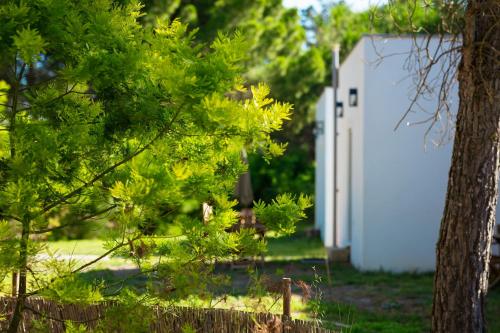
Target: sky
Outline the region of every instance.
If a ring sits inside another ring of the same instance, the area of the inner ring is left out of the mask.
[[[355,11],[361,11],[367,9],[370,5],[374,5],[381,4],[387,2],[387,0],[346,0],[345,2]],[[320,0],[283,0],[283,4],[287,7],[291,7],[304,8],[311,6],[313,6],[319,10],[320,8]]]

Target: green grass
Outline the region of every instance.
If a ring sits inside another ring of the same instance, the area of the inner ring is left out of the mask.
[[[318,284],[323,294],[319,303],[319,308],[300,300],[298,288],[294,288],[294,297],[292,306],[295,318],[310,319],[315,318],[319,309],[323,325],[350,333],[417,333],[429,331],[433,278],[433,274],[394,274],[386,272],[360,272],[346,264],[335,264],[330,267],[331,285],[329,284],[324,263],[320,260],[308,264],[307,259],[321,259],[326,256],[320,240],[296,236],[288,238],[269,238],[266,262],[259,272],[278,279],[284,276],[289,276],[296,281],[302,280],[310,284]],[[232,286],[224,289],[229,295],[225,300],[218,303],[216,307],[263,311],[279,312],[282,306],[279,301],[273,305],[273,298],[266,296],[259,300],[246,296],[249,278],[245,270],[230,270],[227,265],[222,265],[216,271],[230,275],[233,281]],[[84,240],[82,241],[68,241],[50,242],[48,248],[60,254],[99,255],[104,252],[102,240]],[[500,332],[500,322],[497,318],[500,311],[500,288],[495,288],[487,297],[487,317],[490,332]],[[84,273],[87,279],[98,277],[108,281],[119,279],[112,270],[107,270],[127,261],[124,259],[114,258],[95,267],[96,271]],[[187,305],[209,306],[206,302],[194,297],[180,302]],[[141,289],[147,281],[137,278],[128,281],[128,285]],[[339,323],[349,326],[340,328]]]
[[[495,289],[490,291],[487,297],[486,304],[486,318],[488,326],[488,331],[493,333],[494,332],[500,332],[500,316],[499,318],[500,310],[500,288],[497,286]]]
[[[48,248],[50,252],[59,254],[64,255],[69,255],[73,254],[80,255],[100,255],[107,251],[103,248],[104,242],[102,240],[94,239],[89,240],[66,240],[60,241],[48,242]]]
[[[320,239],[309,239],[297,237],[293,238],[268,238],[268,251],[265,255],[265,261],[290,261],[308,259],[322,259],[326,258],[326,253]],[[82,255],[97,256],[102,254],[106,251],[104,247],[104,241],[97,239],[90,240],[68,240],[49,242],[47,248],[50,253],[61,255]]]
[[[315,259],[317,258],[322,259],[326,258],[326,252],[320,240],[315,238],[312,239],[296,237],[291,237],[289,238],[270,238],[268,241],[268,251],[265,257],[266,261],[288,261],[308,259]]]
[[[65,240],[48,242],[45,253],[55,256],[55,257],[62,256],[72,257],[76,267],[101,255],[107,251],[104,246],[105,242],[98,239],[90,239],[86,240]],[[131,261],[125,258],[117,257],[108,257],[92,265],[91,269],[97,270],[110,269],[116,269],[121,267],[134,265]],[[87,258],[83,258],[80,256],[90,256]]]
[[[334,329],[339,327],[334,323],[341,323],[350,327],[343,328],[342,332],[363,333],[375,332],[384,333],[419,333],[428,331],[428,324],[425,319],[419,316],[394,312],[395,313],[379,313],[371,311],[365,311],[357,309],[356,306],[335,302],[324,302],[321,307],[325,314],[323,318],[323,322],[325,326]]]
[[[254,298],[242,295],[230,295],[222,298],[215,298],[212,300],[202,300],[197,297],[191,297],[176,302],[176,305],[183,306],[208,308],[210,307],[243,311],[256,312],[268,312],[281,315],[283,306],[281,298],[277,298],[272,296],[263,296],[258,298]],[[292,295],[291,307],[292,309],[292,316],[296,319],[311,320],[307,303],[302,301],[301,297],[297,295]]]

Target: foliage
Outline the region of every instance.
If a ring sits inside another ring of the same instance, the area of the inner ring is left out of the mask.
[[[84,225],[89,221],[109,222],[105,255],[116,253],[131,257],[150,279],[149,293],[164,298],[180,297],[188,293],[203,293],[205,285],[215,282],[209,263],[220,257],[254,254],[262,251],[264,244],[258,241],[251,230],[231,233],[225,231],[238,220],[231,197],[236,178],[247,169],[240,157],[240,150],[259,151],[269,158],[283,153],[283,144],[273,141],[271,134],[281,128],[290,115],[291,105],[272,100],[268,86],[260,83],[245,89],[241,65],[247,54],[248,46],[241,34],[218,34],[210,44],[195,43],[195,34],[178,20],[159,20],[153,27],[143,28],[138,21],[143,15],[140,4],[130,1],[120,6],[110,1],[8,1],[0,4],[0,20],[7,23],[0,28],[0,68],[5,68],[0,75],[10,86],[7,105],[1,112],[0,151],[2,178],[0,182],[1,246],[1,273],[20,270],[19,294],[43,292],[47,296],[67,301],[74,299],[76,290],[88,290],[82,301],[94,301],[100,298],[98,283],[89,289],[72,275],[83,270],[95,262],[67,266],[54,260],[47,266],[35,256],[44,249],[39,237],[54,231]],[[290,219],[268,226],[279,233],[288,233],[303,216],[306,200],[284,196],[260,211],[267,215],[277,205],[281,205],[283,214]],[[214,209],[210,216],[202,218],[201,203],[209,203]],[[173,225],[179,233],[173,236],[157,225]],[[153,234],[161,240],[156,243],[144,236]],[[59,221],[57,225],[48,224],[53,217]],[[26,289],[26,274],[32,282]],[[145,260],[155,254],[156,262]],[[181,237],[181,241],[171,242],[172,238]]]
[[[285,155],[267,162],[257,154],[250,155],[249,160],[249,168],[251,173],[255,196],[267,202],[280,193],[314,193],[314,167],[311,163],[307,163],[308,159],[307,152],[302,149],[295,147],[290,147]]]
[[[293,9],[285,9],[280,1],[270,0],[251,1],[247,0],[234,0],[202,1],[178,0],[167,2],[156,0],[145,0],[145,10],[148,14],[143,17],[143,23],[147,25],[155,25],[157,18],[167,19],[178,18],[189,24],[193,28],[198,29],[197,37],[199,41],[209,41],[214,39],[219,32],[232,33],[237,30],[242,32],[247,38],[249,56],[245,63],[248,69],[247,76],[256,79],[261,79],[268,67],[267,63],[276,62],[277,59],[288,60],[290,56],[299,54],[306,34],[300,25],[298,13]]]
[[[103,298],[100,291],[101,285],[97,284],[90,284],[78,276],[70,274],[63,275],[58,272],[60,276],[54,276],[49,283],[49,281],[45,281],[46,288],[40,292],[40,295],[57,301],[62,303],[85,304],[90,304],[103,301]]]
[[[313,150],[310,143],[312,139],[312,124],[316,99],[321,93],[328,66],[323,60],[323,51],[316,48],[305,49],[306,32],[301,23],[301,18],[296,9],[285,8],[281,1],[271,0],[240,0],[198,1],[180,0],[168,2],[153,0],[145,1],[149,14],[142,19],[145,25],[154,25],[156,17],[181,18],[187,21],[193,29],[198,29],[197,40],[203,42],[210,40],[220,32],[230,33],[236,30],[240,31],[248,38],[248,57],[245,61],[245,77],[250,84],[262,81],[268,82],[271,88],[271,97],[294,104],[293,117],[281,131],[271,134],[278,142],[289,142],[290,149],[286,155],[292,157],[286,160],[274,159],[272,165],[264,164],[261,158],[261,153],[254,154],[249,165],[252,176],[254,191],[258,199],[269,200],[271,196],[262,193],[273,188],[258,178],[268,179],[289,166],[299,173],[299,178],[311,180],[313,176],[312,169]],[[295,194],[302,192],[312,194],[312,187],[308,186],[302,190],[296,191],[304,182],[295,183],[293,176],[280,177],[285,183],[279,186],[292,189]],[[305,156],[306,160],[298,160],[295,156]]]
[[[434,33],[438,31],[441,21],[438,7],[432,5],[427,1],[423,0],[409,1],[396,0],[380,6],[373,6],[367,10],[359,12],[353,12],[345,2],[341,1],[334,5],[328,9],[327,15],[320,15],[311,10],[307,13],[310,20],[310,28],[315,30],[315,42],[322,47],[328,47],[336,43],[340,44],[341,58],[345,58],[363,35],[368,33],[397,34],[422,33]]]
[[[155,319],[155,311],[152,309],[153,301],[146,296],[138,296],[126,288],[118,297],[116,300],[116,305],[107,308],[104,314],[103,319],[99,321],[96,332],[148,332],[151,324]]]
[[[192,328],[189,324],[185,324],[182,328],[182,333],[196,333],[196,330]]]
[[[83,333],[87,332],[87,328],[82,324],[75,324],[69,321],[65,322],[66,329],[66,333]]]
[[[7,93],[10,87],[9,86],[5,81],[0,81],[0,110],[4,110],[7,100],[8,100]]]
[[[292,235],[295,231],[295,226],[297,222],[306,217],[304,211],[306,209],[310,207],[312,203],[308,197],[302,195],[295,201],[293,197],[287,194],[279,195],[273,200],[272,204],[267,204],[261,201],[257,202],[254,208],[255,213],[260,219],[263,224],[274,230],[279,230],[282,235]]]

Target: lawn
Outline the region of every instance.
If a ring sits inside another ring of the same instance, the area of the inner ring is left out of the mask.
[[[325,255],[320,240],[299,235],[288,238],[269,238],[268,243],[268,252],[265,257],[266,262],[261,267],[257,266],[256,274],[277,281],[284,276],[290,277],[295,281],[301,280],[317,289],[313,301],[303,302],[301,289],[296,284],[293,289],[294,295],[292,306],[294,318],[321,320],[324,326],[338,329],[344,332],[417,333],[429,331],[433,274],[393,274],[385,272],[361,273],[347,264],[336,263],[330,266],[330,283],[324,259]],[[209,302],[193,297],[180,302],[185,305],[212,306],[245,310],[269,311],[277,313],[281,312],[281,302],[269,295],[258,298],[246,296],[251,281],[246,268],[235,268],[225,262],[217,267],[216,272],[231,276],[231,284],[216,292],[216,298]],[[112,258],[97,266],[94,270],[83,273],[86,278],[91,279],[98,277],[112,282],[136,271],[130,262],[123,258]],[[104,252],[101,241],[96,240],[50,242],[48,249],[59,254],[66,254],[95,256]],[[487,315],[491,332],[500,332],[500,322],[495,320],[500,312],[500,287],[490,292],[487,302]],[[139,279],[131,279],[127,282],[140,290],[146,281]]]
[[[68,255],[74,254],[79,255],[100,255],[105,252],[105,249],[103,248],[104,242],[100,240],[96,239],[92,239],[88,240],[65,240],[61,241],[49,242],[47,247],[52,253]]]
[[[324,249],[320,240],[316,238],[295,237],[283,238],[278,238],[270,237],[268,240],[268,251],[265,256],[266,261],[277,261],[296,260],[312,258],[325,258],[326,254]],[[47,247],[49,252],[61,255],[92,256],[98,256],[105,252],[103,241],[96,239],[91,240],[66,240],[49,242]]]

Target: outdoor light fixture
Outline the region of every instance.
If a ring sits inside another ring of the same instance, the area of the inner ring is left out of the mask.
[[[313,133],[315,137],[316,137],[323,134],[324,132],[324,122],[322,121],[316,121],[313,129]]]
[[[338,117],[341,118],[342,118],[344,113],[344,109],[343,102],[339,102],[339,100],[336,104],[336,112]]]
[[[350,88],[349,91],[349,106],[354,107],[358,105],[358,93],[357,88]]]

